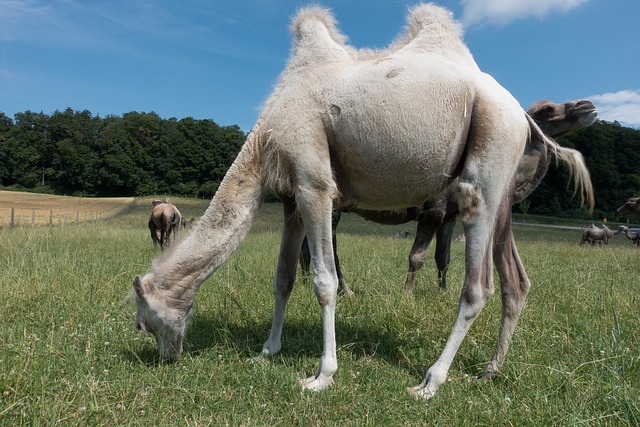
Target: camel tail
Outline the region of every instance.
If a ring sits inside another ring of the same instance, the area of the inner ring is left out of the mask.
[[[554,154],[556,161],[560,159],[568,166],[570,175],[574,181],[574,195],[580,190],[582,204],[586,203],[590,212],[594,209],[595,201],[591,179],[582,154],[577,150],[560,146],[552,139],[546,136],[540,129],[533,119],[527,114],[525,114],[530,126],[531,138],[537,139],[545,145],[550,152]]]

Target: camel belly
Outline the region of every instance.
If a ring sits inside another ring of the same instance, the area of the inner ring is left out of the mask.
[[[432,67],[428,73],[418,63],[413,66],[404,63],[402,70],[391,61],[384,61],[380,64],[368,64],[336,85],[328,107],[330,122],[330,140],[333,168],[342,197],[341,204],[373,209],[392,209],[418,205],[441,191],[451,181],[464,152],[471,117],[474,94],[472,86],[444,68]]]

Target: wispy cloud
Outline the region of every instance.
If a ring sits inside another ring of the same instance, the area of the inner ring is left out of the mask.
[[[461,0],[463,8],[462,18],[462,22],[465,27],[480,26],[486,23],[498,25],[505,25],[516,20],[531,16],[542,17],[554,11],[561,12],[566,12],[589,1],[590,0],[564,0],[560,1],[556,0]]]
[[[258,12],[239,11],[240,6],[221,4],[199,0],[191,0],[177,3],[157,1],[133,2],[126,0],[112,0],[104,3],[79,0],[0,0],[0,43],[20,43],[32,46],[47,46],[57,49],[93,51],[166,61],[171,55],[166,52],[171,48],[180,49],[187,48],[236,58],[261,56],[261,52],[257,52],[230,36],[229,27],[240,27],[250,31],[261,23]],[[261,5],[264,1],[255,0],[252,4]],[[231,6],[235,7],[232,14],[228,10]]]
[[[12,41],[23,36],[26,33],[32,32],[42,25],[50,11],[50,7],[43,3],[37,0],[0,0],[0,7],[1,11],[0,16],[0,41]]]
[[[623,90],[613,93],[608,93],[597,95],[593,95],[586,98],[590,100],[598,107],[598,118],[607,121],[617,121],[624,125],[640,128],[640,89],[634,90]]]

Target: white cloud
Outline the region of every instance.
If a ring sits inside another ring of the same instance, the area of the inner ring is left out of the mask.
[[[566,12],[585,3],[590,0],[477,0],[461,0],[463,8],[462,18],[462,22],[465,27],[477,26],[487,23],[501,25],[505,25],[515,20],[531,16],[542,17],[553,11]]]
[[[593,102],[598,109],[598,118],[607,121],[617,121],[623,125],[640,128],[640,89],[635,90],[623,90],[613,93],[608,93],[597,95],[593,95],[586,98]]]

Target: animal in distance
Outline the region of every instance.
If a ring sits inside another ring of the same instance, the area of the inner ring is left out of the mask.
[[[616,211],[617,216],[624,216],[628,217],[634,215],[640,215],[640,197],[630,197],[623,205],[619,207]]]
[[[178,234],[182,220],[181,214],[177,207],[167,199],[163,201],[154,200],[152,203],[153,208],[148,221],[148,226],[151,235],[152,241],[154,245],[160,244],[160,248],[164,250],[164,246],[170,244],[171,240],[171,234],[173,233],[174,241]]]
[[[590,243],[593,245],[603,243],[606,247],[608,244],[608,240],[611,238],[616,238],[625,232],[625,226],[620,225],[615,232],[610,229],[604,224],[599,228],[592,223],[590,226],[583,229],[582,237],[581,241],[579,245],[581,246],[585,243]]]
[[[303,237],[307,235],[313,263],[313,286],[322,314],[323,345],[318,371],[300,383],[304,389],[320,390],[331,385],[338,366],[335,333],[335,310],[338,285],[331,238],[333,208],[391,210],[417,205],[436,196],[457,178],[456,197],[466,236],[465,277],[455,324],[440,357],[428,370],[423,382],[410,390],[414,395],[429,399],[446,380],[449,367],[469,328],[493,292],[493,261],[498,271],[503,295],[503,314],[494,353],[481,376],[494,377],[502,365],[530,284],[519,258],[511,230],[511,195],[517,165],[528,139],[537,139],[569,164],[575,181],[592,207],[593,197],[590,179],[580,155],[566,151],[544,135],[514,98],[491,77],[480,71],[461,38],[461,31],[448,10],[432,5],[419,5],[411,10],[406,30],[388,51],[374,54],[372,59],[347,45],[330,12],[320,7],[303,8],[292,21],[293,44],[289,61],[238,155],[206,211],[190,233],[153,261],[150,273],[134,278],[133,289],[137,305],[135,327],[154,334],[162,358],[180,356],[197,289],[243,241],[266,193],[274,190],[283,202],[284,222],[278,264],[273,282],[275,302],[270,335],[263,346],[262,358],[279,352],[284,316],[294,282]]]

